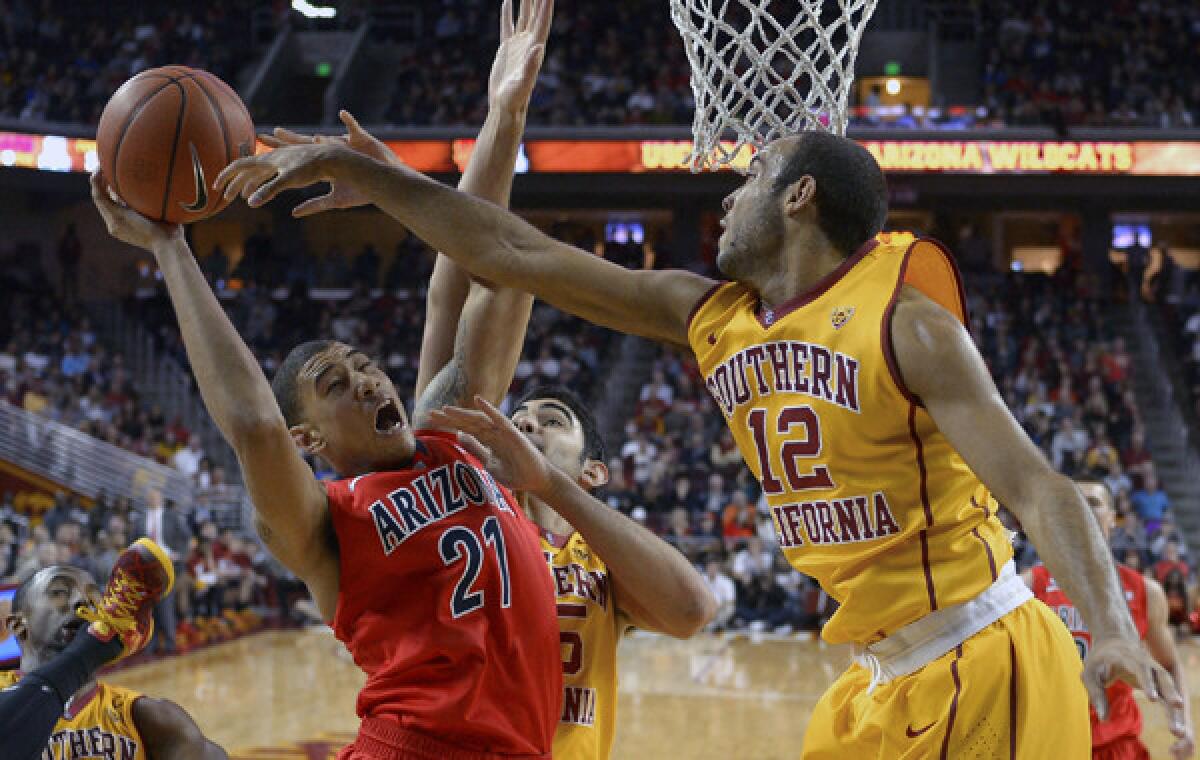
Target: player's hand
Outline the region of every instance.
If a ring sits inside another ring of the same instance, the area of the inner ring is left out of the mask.
[[[553,16],[553,0],[521,0],[518,17],[514,25],[511,0],[503,0],[500,19],[500,42],[489,78],[488,91],[489,108],[502,109],[514,114],[524,114],[534,87],[543,58]]]
[[[238,159],[231,163],[219,174],[214,183],[214,190],[230,200],[239,195],[247,199],[248,205],[255,207],[262,206],[284,190],[302,188],[322,182],[334,182],[338,180],[337,171],[342,162],[355,153],[347,146],[332,140],[305,144],[286,145],[264,154]]]
[[[1189,735],[1186,706],[1170,674],[1152,658],[1140,641],[1117,637],[1095,640],[1084,662],[1083,679],[1093,706],[1102,721],[1109,715],[1105,688],[1114,681],[1120,679],[1143,691],[1149,701],[1161,703],[1167,712],[1169,729],[1180,741]]]
[[[307,145],[330,142],[344,145],[357,152],[379,161],[398,166],[404,165],[393,151],[384,143],[361,127],[353,115],[344,109],[339,112],[339,117],[347,129],[346,134],[337,136],[321,135],[305,135],[280,127],[275,128],[272,134],[259,134],[258,139],[270,147],[279,148],[290,145]],[[330,191],[324,195],[304,201],[293,210],[293,216],[301,217],[336,209],[345,209],[368,205],[370,201],[366,194],[350,183],[342,180],[332,182]]]
[[[149,219],[114,198],[100,170],[96,170],[90,177],[92,199],[104,221],[109,234],[121,241],[152,252],[159,244],[183,239],[183,225],[162,223]]]
[[[513,490],[540,494],[550,485],[552,466],[539,450],[496,408],[480,396],[474,396],[474,408],[444,407],[431,413],[431,420],[437,427],[459,431],[460,443],[479,459],[499,481]]]

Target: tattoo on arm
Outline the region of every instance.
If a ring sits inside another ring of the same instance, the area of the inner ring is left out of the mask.
[[[460,323],[456,337],[454,353],[449,362],[435,375],[422,395],[416,402],[413,417],[414,427],[418,429],[428,426],[428,417],[431,412],[444,406],[461,406],[468,403],[468,378],[463,353],[465,325],[469,320],[464,319]]]

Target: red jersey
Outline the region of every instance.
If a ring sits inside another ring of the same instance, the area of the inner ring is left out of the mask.
[[[1100,722],[1094,709],[1090,709],[1093,741],[1093,747],[1101,747],[1118,739],[1141,736],[1142,718],[1130,685],[1122,680],[1108,686],[1109,716],[1106,721]],[[1042,564],[1032,568],[1033,578],[1032,590],[1035,596],[1053,609],[1071,632],[1082,657],[1086,657],[1091,645],[1091,637],[1079,613]],[[1117,570],[1131,614],[1140,637],[1144,640],[1148,629],[1147,603],[1144,577],[1134,569],[1118,563]]]
[[[340,551],[340,588],[332,629],[368,677],[356,703],[359,717],[392,719],[405,728],[442,739],[469,750],[549,758],[562,695],[560,650],[553,585],[547,570],[536,530],[511,498],[451,434],[424,431],[417,436],[417,451],[409,469],[368,474],[325,484]]]

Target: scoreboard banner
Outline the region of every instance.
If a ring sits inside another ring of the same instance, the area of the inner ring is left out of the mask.
[[[1137,141],[923,140],[860,140],[887,173],[900,174],[1034,175],[1057,174],[1100,176],[1200,177],[1200,141]],[[685,163],[692,142],[682,140],[531,139],[522,144],[517,173],[677,173],[689,171]],[[95,140],[48,135],[0,132],[0,166],[64,172],[90,172],[98,166]],[[463,171],[476,141],[469,139],[386,140],[399,157],[419,172],[454,173]],[[743,148],[730,168],[743,169],[752,157],[752,149]],[[260,144],[259,152],[269,149]]]

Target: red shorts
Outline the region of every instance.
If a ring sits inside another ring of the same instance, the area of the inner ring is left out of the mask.
[[[409,730],[392,721],[378,718],[367,718],[362,720],[357,738],[337,755],[337,760],[551,760],[551,755],[515,755],[486,752],[463,748],[430,736]]]
[[[1137,737],[1126,736],[1101,746],[1093,748],[1093,760],[1150,760],[1150,756],[1146,748]]]

